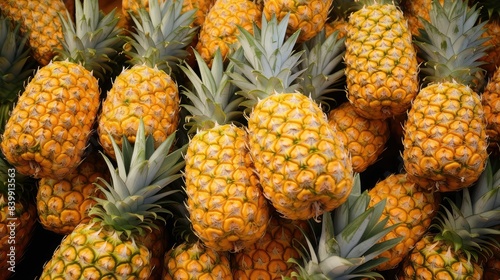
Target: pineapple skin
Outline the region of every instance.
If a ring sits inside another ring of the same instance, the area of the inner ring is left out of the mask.
[[[97,116],[100,92],[97,79],[87,70],[83,66],[66,61],[55,61],[39,69],[33,78],[27,85],[7,121],[0,146],[7,160],[11,164],[22,174],[38,178],[48,178],[61,179],[75,169],[80,163],[92,131],[92,127]]]
[[[398,280],[422,279],[465,280],[478,280],[482,279],[483,271],[482,267],[477,263],[472,260],[468,261],[466,256],[458,253],[451,247],[447,245],[442,241],[433,241],[433,234],[426,234],[422,239],[417,242],[407,258],[403,262],[397,277]]]
[[[187,204],[193,229],[197,236],[204,242],[207,247],[220,251],[238,251],[253,244],[265,234],[270,214],[267,200],[263,195],[257,176],[254,172],[251,158],[247,146],[247,136],[245,130],[234,125],[226,124],[224,125],[217,125],[213,128],[198,132],[190,141],[185,157],[185,181],[187,197]]]
[[[45,264],[41,275],[39,279],[43,280],[56,279],[113,279],[109,277],[141,279],[148,280],[151,273],[152,267],[150,263],[151,253],[145,246],[137,244],[133,238],[129,239],[121,239],[116,231],[110,230],[99,223],[82,223],[77,226],[71,234],[65,236],[60,245],[55,251],[51,259]]]
[[[385,119],[404,113],[409,107],[419,88],[417,55],[412,41],[412,37],[402,12],[393,4],[373,4],[365,7],[351,14],[348,21],[346,40],[345,69],[348,98],[362,117],[374,119]]]
[[[492,77],[488,82],[485,89],[481,95],[481,102],[483,106],[485,119],[487,124],[486,127],[486,133],[488,137],[489,143],[488,145],[489,151],[496,155],[500,153],[499,147],[500,143],[500,70],[497,69],[494,73]]]
[[[297,42],[301,43],[309,40],[318,34],[324,27],[327,20],[329,11],[333,1],[331,0],[317,0],[309,1],[299,0],[295,1],[279,0],[264,0],[263,13],[269,21],[274,14],[277,18],[280,21],[286,14],[290,13],[290,16],[287,30],[287,34],[290,35],[300,29],[300,33]]]
[[[262,14],[262,8],[252,1],[246,0],[216,0],[206,15],[205,19],[200,29],[198,39],[195,48],[210,67],[216,51],[220,49],[223,58],[226,58],[231,52],[231,45],[238,42],[237,37],[239,33],[238,26],[252,33],[253,33],[253,23],[260,25],[260,21]]]
[[[485,167],[488,156],[487,148],[488,144],[486,133],[486,125],[483,108],[479,95],[469,87],[458,83],[449,82],[431,84],[421,90],[415,99],[411,108],[404,128],[403,155],[404,166],[409,178],[421,187],[442,192],[454,191],[469,186],[477,180]]]
[[[326,116],[316,103],[301,93],[284,93],[270,95],[256,104],[248,119],[249,143],[250,151],[263,188],[263,193],[271,202],[276,210],[286,218],[293,220],[305,220],[319,217],[325,212],[333,210],[347,200],[353,185],[353,175],[352,164],[347,150],[336,136],[334,131],[328,123]]]
[[[144,121],[147,134],[152,134],[156,148],[178,128],[180,105],[178,86],[167,73],[161,70],[143,65],[136,65],[132,67],[124,70],[117,76],[102,105],[102,110],[98,118],[98,125],[97,129],[99,141],[105,153],[111,157],[115,157],[110,135],[121,148],[123,136],[134,144],[140,118]]]
[[[108,169],[102,157],[96,152],[88,155],[76,169],[61,180],[57,180],[49,178],[43,178],[39,181],[39,185],[36,197],[38,217],[41,224],[45,229],[63,235],[70,234],[79,223],[86,223],[91,220],[87,213],[96,202],[92,197],[98,196],[102,198],[102,194],[95,184],[101,184],[98,178],[102,178],[108,181],[110,177]]]
[[[47,65],[55,55],[55,49],[62,49],[62,45],[59,41],[63,39],[62,30],[62,24],[59,13],[62,17],[67,15],[67,8],[62,0],[3,0],[0,4],[0,10],[8,17],[21,23],[21,31],[28,34],[28,44],[32,49],[33,58],[42,66]]]
[[[198,242],[191,243],[183,242],[169,250],[164,256],[163,280],[186,279],[208,279],[231,280],[233,279],[231,273],[230,260],[227,252],[219,252],[211,248],[204,246],[203,243],[198,241]]]
[[[427,231],[436,213],[439,206],[439,196],[431,192],[419,189],[418,186],[407,179],[407,174],[402,173],[400,174],[392,174],[375,184],[373,188],[369,190],[370,202],[368,207],[372,207],[379,202],[386,199],[386,204],[381,219],[388,218],[387,226],[391,226],[398,223],[401,224],[378,241],[381,242],[394,238],[402,237],[401,241],[393,247],[379,255],[379,257],[384,257],[388,260],[374,268],[379,271],[392,269],[398,266]]]
[[[242,280],[265,279],[280,280],[283,276],[290,277],[291,273],[297,271],[297,265],[288,261],[290,258],[299,259],[301,254],[297,250],[298,246],[307,246],[304,233],[312,233],[308,221],[300,220],[290,220],[282,218],[279,215],[275,214],[270,218],[268,227],[264,236],[251,246],[246,248],[239,252],[231,254],[231,266],[234,279]]]
[[[338,107],[330,111],[328,115],[328,122],[336,131],[336,136],[340,138],[342,142],[348,149],[352,161],[353,171],[359,173],[365,171],[370,165],[374,164],[380,155],[384,150],[390,135],[389,125],[387,120],[373,119],[368,119],[361,116],[354,110],[354,106],[350,102],[345,102]]]

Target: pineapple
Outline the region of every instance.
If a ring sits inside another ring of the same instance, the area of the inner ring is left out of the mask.
[[[193,90],[186,89],[183,93],[193,104],[184,106],[189,112],[187,126],[196,131],[190,140],[185,157],[186,165],[184,174],[187,197],[186,203],[188,207],[193,228],[200,239],[207,247],[220,251],[238,251],[253,244],[265,234],[269,218],[268,203],[262,192],[257,176],[254,171],[247,145],[247,135],[244,128],[235,124],[234,118],[243,115],[237,108],[243,98],[239,97],[235,98],[235,88],[225,71],[232,71],[232,64],[225,69],[223,65],[223,60],[220,50],[215,53],[211,69],[195,50],[200,75],[188,65],[182,68],[191,83]]]
[[[76,0],[76,17],[79,23],[76,27],[71,21],[63,21],[64,34],[65,38],[63,42],[64,50],[58,55],[58,59],[39,69],[26,86],[6,124],[0,147],[6,158],[20,173],[38,178],[46,177],[60,179],[74,170],[81,161],[96,118],[100,100],[100,92],[97,78],[103,79],[107,71],[111,69],[112,58],[116,51],[119,31],[116,27],[117,18],[112,14],[104,15],[100,13],[97,0],[85,1],[83,6]]]
[[[262,14],[262,9],[259,4],[249,0],[216,0],[208,12],[200,29],[197,43],[195,47],[210,67],[215,52],[220,48],[223,58],[225,58],[232,53],[232,45],[237,44],[238,40],[239,28],[242,28],[251,32],[252,28],[254,22],[259,22]]]
[[[368,119],[359,115],[352,104],[348,102],[344,102],[339,106],[329,112],[328,116],[329,124],[336,129],[337,135],[347,148],[350,154],[354,172],[360,173],[364,171],[370,166],[375,163],[378,158],[384,150],[390,135],[389,125],[387,120],[375,119]]]
[[[47,230],[60,234],[70,234],[78,224],[88,222],[90,219],[88,212],[95,203],[93,196],[99,196],[99,192],[96,186],[99,182],[98,177],[109,181],[109,175],[104,161],[97,151],[91,151],[74,171],[67,175],[61,180],[57,180],[50,178],[40,178],[38,185],[38,189],[36,197],[38,217],[42,226]]]
[[[478,279],[482,279],[483,270],[479,263],[480,254],[491,254],[493,246],[499,245],[492,237],[500,235],[500,230],[493,228],[500,224],[500,171],[494,171],[489,163],[486,168],[475,185],[461,190],[457,199],[446,198],[447,204],[440,211],[430,231],[417,243],[403,263],[398,274],[398,279]]]
[[[485,166],[488,155],[487,151],[486,122],[480,96],[472,89],[476,72],[483,72],[477,59],[484,55],[484,41],[481,36],[484,23],[476,23],[479,13],[475,5],[470,9],[464,1],[445,0],[442,5],[434,1],[430,14],[430,21],[423,21],[425,27],[416,42],[426,62],[421,71],[426,75],[423,86],[413,103],[404,126],[403,151],[404,167],[410,179],[423,188],[445,192],[457,190],[469,186],[477,180]]]
[[[232,280],[230,264],[230,260],[228,252],[219,252],[204,245],[204,243],[199,240],[192,242],[184,242],[177,245],[165,253],[163,280],[191,279],[189,280],[206,279]]]
[[[324,212],[318,241],[307,238],[307,252],[303,250],[302,255],[302,263],[296,259],[289,260],[299,265],[299,271],[292,273],[292,277],[284,277],[285,280],[292,280],[319,279],[323,280],[334,279],[375,279],[383,275],[371,270],[384,262],[386,258],[374,258],[379,254],[391,248],[399,242],[400,238],[392,239],[377,243],[378,240],[396,227],[397,225],[386,226],[388,218],[382,218],[385,199],[373,206],[368,206],[370,199],[367,191],[361,192],[359,175],[355,175],[355,184],[347,202],[331,212]]]
[[[488,81],[487,85],[481,95],[481,103],[483,107],[484,113],[484,117],[486,121],[486,134],[488,137],[488,150],[492,153],[496,155],[500,154],[500,72],[499,67],[494,73],[492,77]]]
[[[263,15],[261,27],[254,25],[253,35],[241,27],[239,39],[241,46],[237,51],[243,53],[244,57],[240,59],[235,55],[232,59],[236,65],[235,72],[229,74],[234,84],[240,88],[239,93],[247,98],[243,105],[247,107],[250,112],[248,116],[249,149],[265,195],[281,215],[292,220],[306,220],[312,218],[321,218],[322,213],[330,211],[345,202],[352,188],[353,176],[352,166],[347,150],[335,136],[335,132],[329,125],[325,114],[314,100],[295,90],[300,88],[300,83],[293,83],[305,70],[295,71],[304,52],[294,52],[294,47],[299,33],[297,32],[285,39],[288,22],[288,15],[279,22],[274,15],[269,22]]]
[[[274,211],[270,219],[265,235],[254,244],[236,253],[231,253],[231,263],[233,279],[243,280],[264,279],[280,280],[284,276],[291,276],[292,272],[297,271],[297,265],[287,261],[291,258],[300,258],[299,252],[296,248],[299,246],[306,246],[306,235],[311,234],[311,229],[309,221],[301,220],[289,220],[281,217]]]
[[[400,224],[378,241],[380,242],[393,238],[400,237],[401,241],[392,248],[381,253],[379,257],[384,257],[388,260],[374,268],[379,271],[392,269],[398,266],[414,246],[416,242],[420,240],[426,232],[431,222],[437,211],[439,203],[439,196],[434,193],[419,189],[417,185],[408,180],[406,174],[401,173],[390,175],[378,182],[369,191],[370,200],[369,207],[372,207],[382,200],[387,200],[382,214],[381,219],[388,217],[387,225],[391,225]]]
[[[63,29],[63,21],[71,20],[63,0],[4,0],[0,2],[0,9],[4,15],[16,21],[21,23],[21,31],[29,36],[28,43],[32,51],[33,58],[42,66],[49,64],[56,54],[56,49],[62,49],[64,45],[60,42],[64,40]]]
[[[263,13],[269,21],[274,14],[280,21],[285,15],[289,14],[290,18],[288,24],[287,32],[289,36],[300,29],[300,34],[296,42],[304,42],[309,40],[314,37],[324,28],[333,0],[294,1],[278,0],[264,0]]]
[[[111,138],[121,146],[122,136],[133,142],[138,126],[140,117],[144,121],[147,133],[153,136],[156,147],[178,128],[180,104],[178,87],[171,75],[173,71],[177,70],[177,63],[188,54],[185,48],[191,41],[195,30],[189,26],[193,20],[194,11],[181,12],[182,3],[178,1],[165,1],[160,4],[156,1],[151,1],[149,12],[143,9],[139,13],[141,18],[134,18],[137,32],[126,39],[133,49],[126,52],[130,59],[131,67],[123,70],[115,79],[102,104],[102,111],[98,118],[98,126],[97,130],[100,144],[108,156],[114,157],[113,148]]]
[[[358,114],[366,118],[375,119],[385,119],[404,113],[410,106],[419,89],[417,56],[407,22],[401,10],[391,1],[385,0],[379,1],[367,0],[364,7],[351,13],[348,21],[346,39],[345,69],[348,99],[354,106]]]
[[[153,269],[150,250],[137,241],[138,237],[146,234],[156,227],[155,221],[165,221],[164,215],[171,213],[168,209],[161,206],[175,190],[169,190],[165,188],[182,176],[180,170],[185,166],[182,158],[183,148],[174,149],[175,133],[171,134],[158,148],[154,149],[154,142],[151,135],[146,135],[144,122],[140,121],[134,145],[124,139],[121,150],[113,140],[117,163],[116,170],[109,158],[102,154],[111,173],[111,182],[102,181],[106,188],[99,187],[104,194],[105,199],[95,198],[97,202],[91,209],[89,215],[94,218],[87,223],[81,223],[68,235],[62,240],[60,245],[55,251],[51,260],[45,265],[40,279],[101,279],[111,277],[123,279],[149,279]]]

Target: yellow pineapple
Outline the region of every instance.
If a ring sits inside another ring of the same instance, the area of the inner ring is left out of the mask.
[[[300,92],[296,91],[302,84],[293,82],[305,71],[292,72],[300,62],[303,52],[294,52],[298,31],[285,40],[288,23],[288,15],[279,22],[274,15],[269,22],[263,15],[261,24],[262,28],[255,27],[253,34],[241,28],[239,39],[241,46],[231,59],[237,65],[235,73],[229,73],[233,83],[241,89],[238,93],[248,97],[244,104],[249,110],[247,129],[249,133],[249,149],[265,195],[280,214],[289,219],[295,220],[299,219],[320,218],[322,213],[330,211],[345,202],[352,188],[353,178],[352,166],[348,152],[336,136],[334,131],[329,125],[325,114],[315,101]],[[237,56],[242,53],[243,59]]]
[[[484,55],[484,39],[480,38],[484,23],[473,25],[468,23],[477,21],[479,14],[475,6],[470,8],[462,1],[445,0],[442,7],[436,0],[430,14],[430,21],[424,21],[425,30],[416,42],[426,62],[422,70],[425,75],[423,87],[414,100],[404,127],[403,150],[404,167],[410,179],[424,188],[445,192],[457,190],[469,186],[477,180],[485,166],[488,155],[487,150],[486,122],[480,96],[473,89],[476,72],[484,72],[478,65],[476,60]],[[457,28],[444,28],[440,25],[453,26]]]
[[[111,174],[111,182],[101,180],[105,188],[98,186],[103,193],[106,199],[94,198],[97,202],[91,209],[88,215],[93,218],[87,223],[81,223],[69,234],[65,236],[49,261],[45,265],[39,279],[102,279],[111,275],[121,279],[149,279],[155,269],[162,269],[154,266],[151,261],[152,253],[144,244],[140,236],[146,235],[158,226],[155,222],[165,222],[166,216],[172,213],[161,205],[168,204],[168,196],[178,191],[169,187],[171,183],[181,178],[181,170],[184,166],[182,155],[186,149],[174,147],[175,133],[170,135],[156,150],[151,135],[146,135],[144,124],[141,120],[133,145],[124,138],[121,150],[113,140],[116,157],[116,168],[110,159],[103,154],[104,159]]]
[[[187,198],[186,202],[194,232],[207,247],[220,251],[237,251],[252,245],[264,235],[268,224],[269,216],[268,203],[264,196],[256,174],[254,173],[252,161],[249,154],[247,141],[248,137],[243,127],[234,122],[236,118],[241,117],[242,113],[238,107],[243,98],[235,96],[236,88],[230,82],[229,76],[224,73],[233,69],[232,64],[225,69],[221,53],[217,50],[210,69],[199,54],[195,52],[198,63],[199,75],[191,66],[182,67],[192,86],[193,90],[187,89],[183,92],[193,105],[184,105],[188,112],[186,125],[192,133],[185,157],[186,165],[184,175]]]
[[[483,269],[480,263],[480,258],[491,253],[494,247],[499,245],[494,238],[500,236],[500,231],[496,227],[500,224],[499,207],[500,187],[500,172],[493,169],[492,164],[488,163],[484,171],[475,185],[461,189],[455,199],[447,198],[430,229],[415,245],[401,265],[397,279],[403,280],[410,279],[426,279],[475,280],[483,279]],[[444,5],[446,6],[448,0],[445,0]]]
[[[33,57],[37,61],[43,66],[48,64],[56,54],[56,49],[64,48],[61,42],[64,37],[61,17],[69,19],[67,10],[63,0],[4,0],[0,2],[0,9],[4,15],[16,21],[21,23],[21,31],[29,35],[28,43],[32,51]]]
[[[419,89],[417,55],[412,40],[407,21],[404,17],[402,11],[391,1],[380,1],[369,0],[361,2],[366,5],[351,13],[348,21],[346,39],[345,69],[348,99],[354,106],[357,113],[366,118],[377,119],[384,119],[404,113],[410,106]]]
[[[487,84],[484,90],[481,95],[481,102],[483,106],[484,110],[484,115],[486,122],[486,133],[488,137],[488,145],[489,151],[497,155],[500,153],[500,72],[499,67],[494,73],[494,75],[489,79]]]
[[[262,13],[262,8],[252,0],[216,0],[206,15],[205,19],[200,29],[196,49],[204,60],[210,65],[216,51],[220,48],[223,58],[226,58],[231,52],[232,45],[238,42],[239,27],[252,32],[252,26],[255,21],[259,23]]]
[[[384,257],[388,260],[374,268],[379,271],[392,269],[398,266],[414,246],[423,236],[427,231],[433,218],[437,212],[439,204],[439,196],[425,190],[419,189],[417,185],[408,180],[406,174],[402,173],[398,174],[393,174],[376,183],[374,187],[369,190],[370,201],[369,206],[372,207],[382,200],[387,200],[380,219],[384,219],[388,217],[387,226],[398,225],[383,237],[379,242],[399,237],[402,240],[392,248],[381,253],[378,257]]]
[[[99,184],[99,177],[109,181],[109,175],[105,164],[98,152],[94,151],[87,155],[74,171],[70,173],[60,180],[49,178],[40,178],[38,185],[38,189],[36,197],[38,215],[40,222],[45,229],[60,234],[70,234],[78,224],[88,222],[90,219],[88,212],[95,203],[94,196],[99,196],[99,192],[95,184]]]
[[[111,14],[105,16],[99,13],[99,8],[96,1],[86,1],[86,5],[82,8],[81,4],[76,5],[78,15],[93,18],[95,22],[89,20],[76,26],[71,21],[63,21],[65,49],[60,52],[58,59],[39,69],[26,86],[11,114],[2,137],[1,148],[8,162],[14,166],[20,173],[38,178],[45,177],[60,179],[74,170],[81,161],[83,152],[88,143],[100,103],[100,92],[97,78],[103,79],[106,71],[110,70],[111,59],[115,53],[119,39],[116,35],[120,32],[116,27],[117,19]]]
[[[297,265],[288,261],[292,258],[299,258],[300,254],[297,248],[301,246],[306,246],[305,238],[307,234],[311,235],[311,229],[308,221],[300,220],[289,220],[281,217],[275,212],[272,213],[265,235],[252,245],[236,253],[231,253],[231,264],[233,279],[242,280],[264,279],[279,280],[284,276],[291,276],[292,272],[297,271]]]
[[[197,280],[208,279],[229,280],[233,280],[231,273],[230,260],[228,252],[219,252],[211,248],[205,246],[200,240],[192,242],[184,242],[177,245],[171,249],[165,254],[163,280],[171,280],[184,279]]]
[[[337,137],[339,137],[349,151],[351,158],[354,172],[362,172],[376,161],[380,155],[384,150],[390,135],[389,125],[387,120],[373,119],[368,119],[361,116],[355,111],[353,105],[348,102],[344,102],[338,107],[332,110],[328,114],[329,124],[335,128]]]
[[[148,134],[152,134],[156,147],[177,129],[179,120],[180,102],[177,83],[170,77],[176,69],[177,63],[187,55],[185,48],[193,38],[195,29],[189,26],[193,20],[194,11],[182,12],[182,3],[177,1],[165,1],[160,4],[156,1],[151,1],[149,12],[140,9],[140,18],[134,18],[136,22],[136,33],[126,39],[133,49],[124,53],[130,57],[131,67],[124,69],[115,79],[102,104],[102,111],[99,116],[97,130],[100,144],[108,156],[114,157],[111,137],[120,147],[123,135],[132,143],[138,128],[139,119],[143,119]]]
[[[300,29],[300,34],[296,41],[300,43],[307,41],[315,36],[324,28],[333,0],[316,0],[308,1],[300,0],[296,1],[278,0],[264,0],[263,13],[269,21],[274,14],[280,21],[285,15],[289,14],[289,25],[287,30],[288,36]]]

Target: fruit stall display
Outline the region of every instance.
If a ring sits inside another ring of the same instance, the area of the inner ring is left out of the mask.
[[[500,270],[500,89],[500,6],[496,0],[399,0],[313,0],[309,1],[191,0],[75,0],[1,0],[0,5],[0,279],[244,279],[474,279],[497,280]]]

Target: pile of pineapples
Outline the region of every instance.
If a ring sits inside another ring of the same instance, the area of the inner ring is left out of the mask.
[[[36,227],[61,236],[61,241],[43,267],[34,269],[38,279],[298,279],[500,279],[500,69],[500,6],[497,1],[433,0],[313,0],[309,1],[253,0],[121,0],[113,5],[99,0],[1,0],[0,5],[0,211],[0,280],[21,277],[20,266],[36,245]]]

